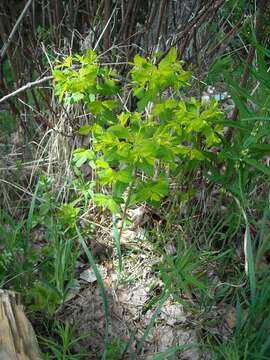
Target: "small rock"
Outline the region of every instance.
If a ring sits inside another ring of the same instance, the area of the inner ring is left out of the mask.
[[[85,270],[80,274],[80,279],[86,282],[90,283],[94,283],[97,279],[93,269],[91,268],[89,268]],[[107,275],[107,271],[105,267],[101,265],[97,265],[97,266],[102,278],[104,279]]]

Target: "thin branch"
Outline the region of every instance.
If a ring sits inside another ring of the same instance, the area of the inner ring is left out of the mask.
[[[25,6],[23,10],[15,24],[7,40],[4,44],[0,52],[0,59],[4,59],[3,58],[8,48],[15,33],[18,27],[26,13],[31,4],[33,0],[28,0],[28,1]]]
[[[45,82],[53,79],[53,76],[48,76],[41,79],[37,80],[33,82],[30,82],[18,89],[13,92],[6,95],[0,99],[0,103],[5,101],[12,97],[13,97],[22,92],[34,86]]]
[[[244,24],[244,19],[245,15],[244,13],[240,19],[225,36],[222,40],[221,42],[214,46],[214,48],[210,49],[208,53],[209,53],[209,58],[211,59],[214,54],[219,50],[220,52],[220,49],[224,49],[227,45],[228,40],[230,40],[235,34]]]
[[[182,39],[188,37],[188,39],[193,32],[194,27],[199,28],[199,27],[211,12],[217,11],[224,3],[225,0],[216,0],[216,1],[210,4],[205,5],[200,9],[198,13],[184,29],[178,33],[177,37],[176,38],[171,45],[163,54],[159,59],[158,62],[160,62],[168,53],[171,47],[173,47],[177,45]],[[183,50],[183,45],[181,51],[182,52]]]
[[[117,8],[117,6],[115,6],[110,17],[105,25],[105,26],[97,41],[97,42],[94,47],[93,50],[95,51],[97,48],[99,44],[99,43],[103,36],[106,30],[109,25],[112,18]]]

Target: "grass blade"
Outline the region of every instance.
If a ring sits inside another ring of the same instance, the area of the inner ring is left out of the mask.
[[[245,270],[248,276],[249,280],[251,295],[251,303],[254,304],[256,299],[256,282],[255,265],[253,253],[251,237],[250,232],[250,226],[248,220],[247,215],[242,205],[241,205],[239,200],[235,197],[234,198],[242,213],[244,218],[245,224],[244,246],[245,260]],[[239,184],[241,192],[242,192],[241,182],[239,180]]]
[[[244,216],[246,225],[245,236],[245,252],[247,260],[247,271],[249,279],[251,295],[251,302],[253,303],[255,302],[256,294],[256,282],[255,267],[251,240],[250,231],[250,226],[248,222],[247,217],[243,209],[242,210],[243,214],[245,214]]]
[[[270,169],[266,166],[260,163],[254,159],[246,158],[244,158],[244,161],[248,164],[252,166],[258,170],[264,173],[265,175],[270,176]]]
[[[193,347],[197,347],[199,345],[195,343],[193,344],[188,344],[178,345],[174,347],[170,348],[165,351],[160,353],[155,356],[154,356],[152,360],[162,360],[177,353],[179,351],[181,351],[189,349]]]
[[[26,233],[25,242],[26,248],[28,244],[30,239],[30,234],[32,226],[33,220],[33,214],[36,202],[39,185],[39,182],[38,182],[34,193],[32,198],[28,215],[26,226]]]
[[[256,299],[256,285],[255,264],[252,246],[250,231],[250,226],[247,215],[244,208],[243,203],[244,205],[244,196],[242,195],[242,204],[238,202],[238,206],[239,206],[243,215],[245,223],[244,247],[245,259],[245,269],[248,276],[249,280],[251,295],[251,303],[254,304]],[[242,182],[239,179],[239,189],[240,187],[241,194],[243,194]]]

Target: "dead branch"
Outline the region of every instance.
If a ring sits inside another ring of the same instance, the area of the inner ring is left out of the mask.
[[[18,89],[17,89],[13,92],[6,95],[0,99],[0,103],[5,101],[15,96],[20,93],[25,91],[30,88],[32,88],[32,87],[40,84],[53,79],[53,76],[48,76],[41,79],[37,80],[33,82],[30,82]]]

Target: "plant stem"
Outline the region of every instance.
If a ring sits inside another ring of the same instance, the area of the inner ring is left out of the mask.
[[[122,232],[123,232],[124,222],[126,218],[127,211],[130,200],[131,194],[132,194],[132,190],[135,180],[133,180],[130,185],[129,188],[126,201],[125,202],[123,213],[123,215],[121,225],[119,232],[119,241],[121,240]]]

